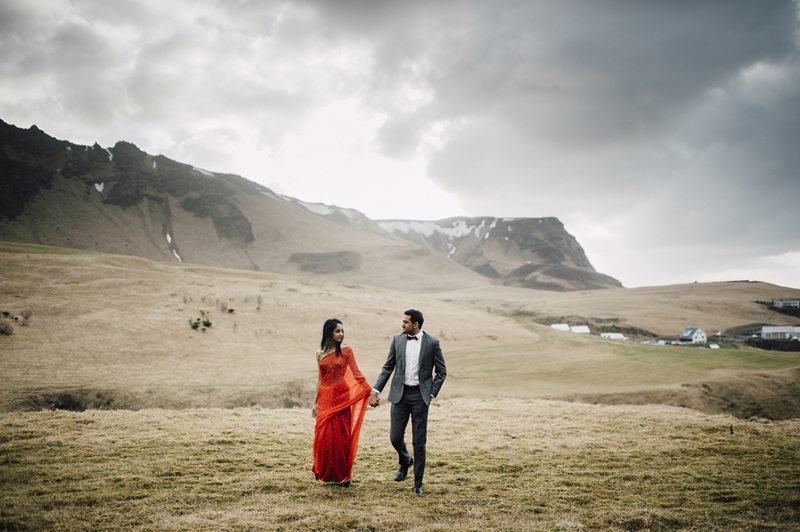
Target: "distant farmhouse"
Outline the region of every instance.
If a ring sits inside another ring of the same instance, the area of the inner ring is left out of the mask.
[[[579,325],[571,326],[565,323],[561,323],[559,324],[551,324],[550,327],[557,330],[565,332],[570,332],[580,334],[590,334],[590,328],[586,325]]]
[[[800,339],[800,326],[763,326],[761,332],[761,338],[767,340],[796,340]]]
[[[773,300],[773,306],[777,308],[793,308],[800,309],[800,299],[784,299],[780,300]]]
[[[693,326],[688,326],[683,329],[678,338],[678,343],[689,343],[703,345],[707,343],[707,337],[705,332],[700,328]]]
[[[621,341],[628,341],[628,337],[626,337],[623,333],[615,332],[604,332],[600,334],[602,338]]]

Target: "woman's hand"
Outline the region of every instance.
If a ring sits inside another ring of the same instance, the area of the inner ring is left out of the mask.
[[[318,407],[314,406],[311,412],[312,418],[316,418],[317,414],[317,408]]]

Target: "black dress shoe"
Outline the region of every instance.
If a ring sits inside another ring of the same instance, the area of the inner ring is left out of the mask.
[[[423,494],[423,489],[420,485],[419,487],[416,487],[412,488],[413,493],[418,496],[422,496]]]
[[[408,464],[404,465],[400,465],[396,473],[394,480],[398,482],[402,481],[406,479],[408,474],[408,470],[413,464],[413,457]]]
[[[340,487],[345,488],[349,488],[350,486],[350,480],[345,480],[345,481],[338,483],[337,486]]]

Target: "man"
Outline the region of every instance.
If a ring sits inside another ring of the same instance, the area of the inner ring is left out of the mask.
[[[424,492],[422,486],[426,456],[427,424],[429,405],[438,394],[446,377],[446,367],[439,340],[421,330],[424,320],[422,313],[414,309],[406,310],[402,320],[402,333],[393,337],[386,361],[376,381],[370,397],[370,406],[377,406],[380,401],[380,395],[390,376],[394,372],[387,400],[392,403],[391,414],[390,441],[399,455],[399,467],[395,475],[395,481],[403,481],[407,476],[409,468],[413,465],[414,483],[413,492],[419,496]],[[410,417],[412,424],[413,459],[409,453],[404,440],[405,430]]]

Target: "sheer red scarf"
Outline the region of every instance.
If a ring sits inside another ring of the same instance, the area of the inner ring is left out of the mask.
[[[361,429],[371,388],[357,366],[352,348],[343,345],[341,357],[333,353],[324,356],[319,362],[319,384],[313,455],[314,462],[312,470],[319,481],[342,482],[350,479]]]

